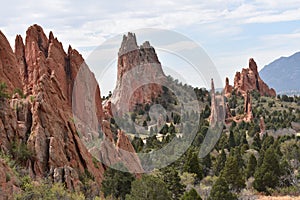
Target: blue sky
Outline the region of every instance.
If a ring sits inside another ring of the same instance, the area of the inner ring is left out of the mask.
[[[0,11],[0,29],[8,38],[12,45],[16,34],[21,34],[24,38],[26,29],[31,25],[36,23],[41,25],[47,34],[51,29],[63,44],[66,49],[69,44],[78,49],[86,59],[93,49],[108,39],[128,31],[144,28],[161,28],[175,31],[188,37],[197,43],[205,50],[216,66],[223,80],[227,75],[232,82],[235,72],[246,66],[250,57],[254,58],[258,64],[260,69],[265,65],[282,56],[288,56],[300,50],[300,0],[218,0],[204,1],[188,0],[172,1],[168,0],[160,1],[137,0],[119,1],[115,0],[105,1],[70,1],[66,0],[40,1],[29,0],[25,2],[12,0],[6,5],[2,4]],[[103,94],[107,92],[105,87]]]

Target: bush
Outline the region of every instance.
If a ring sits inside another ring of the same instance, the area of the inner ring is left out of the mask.
[[[33,154],[28,148],[26,144],[25,143],[21,143],[13,142],[12,145],[11,149],[11,153],[13,157],[19,165],[20,164],[25,164],[27,160],[30,160],[32,158]]]
[[[17,200],[32,199],[39,199],[48,200],[59,199],[80,200],[84,200],[85,196],[81,193],[73,193],[67,190],[66,189],[63,184],[60,183],[52,184],[46,181],[42,183],[39,184],[31,182],[30,180],[25,180],[27,181],[21,184],[23,184],[22,191],[13,197]]]
[[[9,94],[8,96],[6,89],[7,91],[7,87],[6,83],[0,83],[0,99],[4,99],[9,97]]]
[[[20,97],[24,99],[26,97],[23,92],[20,88],[15,88],[13,92],[14,95],[15,93],[19,94]]]

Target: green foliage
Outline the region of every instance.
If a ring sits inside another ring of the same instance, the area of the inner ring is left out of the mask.
[[[181,199],[182,200],[202,200],[202,199],[195,189],[193,188],[189,191],[184,193],[184,194]]]
[[[222,176],[218,178],[213,186],[211,191],[210,193],[209,200],[237,200],[237,197],[233,194],[231,193],[228,185],[224,177],[222,177]]]
[[[141,179],[136,179],[136,180],[132,182],[132,186],[130,194],[126,195],[126,200],[142,200],[140,199],[147,200],[171,200],[171,195],[167,189],[166,185],[163,181],[156,177],[149,175],[143,175]]]
[[[268,148],[264,155],[264,157],[262,165],[258,167],[254,175],[255,180],[253,184],[254,188],[259,191],[262,192],[267,192],[268,187],[269,188],[274,188],[278,185],[279,181],[280,172],[279,163],[277,156],[272,146]]]
[[[201,161],[203,167],[203,171],[205,177],[206,176],[208,175],[210,170],[212,166],[212,163],[210,154],[209,154],[205,156]]]
[[[13,142],[11,148],[11,153],[13,157],[19,165],[20,164],[25,164],[27,160],[28,160],[32,159],[33,155],[33,154],[28,148],[26,144],[21,142],[20,143],[16,142]]]
[[[260,150],[261,146],[261,142],[260,137],[258,133],[256,133],[253,139],[252,148],[258,151]]]
[[[257,161],[254,155],[252,153],[249,158],[245,172],[246,177],[247,179],[254,175],[257,164]]]
[[[102,185],[101,190],[104,194],[105,197],[110,196],[110,195],[115,198],[119,198],[122,200],[124,200],[126,195],[130,193],[131,189],[131,184],[134,179],[133,175],[132,175],[128,172],[119,171],[119,170],[111,168],[109,168],[105,171],[104,176],[104,178],[102,182]],[[124,171],[127,171],[125,167],[123,165],[119,165],[118,168],[121,167],[121,169],[124,168]]]
[[[236,145],[234,135],[232,131],[230,131],[228,142],[229,147],[230,149],[235,147]]]
[[[161,170],[161,174],[160,176],[161,178],[165,183],[168,190],[169,191],[172,193],[172,199],[176,199],[175,200],[179,199],[181,195],[182,195],[184,191],[184,187],[180,182],[181,180],[179,176],[177,171],[173,168],[172,167],[168,167]]]
[[[197,175],[197,179],[198,181],[202,179],[203,177],[203,170],[201,164],[200,166],[200,161],[198,157],[198,154],[190,150],[187,155],[186,161],[184,165],[184,172],[186,172],[193,173]]]
[[[1,81],[0,86],[0,99],[4,99],[9,97],[9,94],[8,96],[6,89],[7,91],[7,87],[6,83],[3,82],[3,84]]]
[[[81,193],[73,193],[65,189],[64,185],[60,183],[52,184],[48,182],[37,183],[33,183],[29,180],[26,180],[26,182],[22,183],[22,191],[13,197],[17,200],[26,200],[33,199],[33,200],[38,199],[49,200],[58,199],[79,200],[84,200],[85,196]]]
[[[226,155],[224,150],[223,148],[221,152],[218,156],[216,162],[214,166],[214,171],[215,175],[217,175],[218,176],[223,168],[224,168],[226,160]]]
[[[236,156],[229,156],[226,161],[225,167],[224,168],[221,172],[221,176],[225,179],[228,185],[230,190],[239,191],[243,188],[245,187],[245,182],[240,166],[239,168],[238,160]]]
[[[13,92],[15,95],[15,93],[20,94],[18,95],[22,98],[25,98],[26,97],[23,92],[20,88],[15,88]]]

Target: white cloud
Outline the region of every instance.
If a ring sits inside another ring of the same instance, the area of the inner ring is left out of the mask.
[[[43,26],[47,34],[51,29],[63,44],[66,49],[69,44],[78,49],[86,58],[94,47],[101,44],[107,39],[121,33],[142,28],[158,28],[175,30],[192,38],[197,42],[206,45],[222,71],[234,71],[246,62],[249,56],[256,56],[265,64],[274,57],[284,53],[299,50],[299,32],[285,32],[281,30],[282,34],[260,33],[251,36],[254,43],[245,45],[245,49],[233,49],[230,44],[248,42],[243,25],[253,25],[255,30],[255,24],[296,21],[300,21],[300,0],[214,0],[208,1],[186,0],[175,1],[171,0],[160,1],[134,0],[123,3],[117,0],[103,1],[90,0],[84,1],[61,1],[57,0],[46,2],[35,0],[29,0],[25,3],[20,0],[11,0],[10,4],[0,7],[0,29],[8,38],[12,45],[16,34],[24,34],[29,25],[37,23]],[[219,48],[226,51],[224,54]],[[281,48],[275,51],[274,48]]]
[[[300,20],[300,7],[299,9],[295,9],[286,11],[279,13],[271,13],[263,14],[249,18],[244,22],[249,23],[267,23],[278,22],[289,21]]]

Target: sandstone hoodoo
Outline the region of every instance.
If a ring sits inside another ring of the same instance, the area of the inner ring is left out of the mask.
[[[234,86],[229,85],[229,80],[230,79],[226,78],[225,95],[227,97],[231,95],[232,90],[235,90],[237,94],[238,93],[243,94],[241,95],[246,96],[247,92],[255,90],[259,92],[261,96],[269,96],[274,97],[276,96],[276,92],[273,88],[269,88],[267,84],[261,79],[257,70],[257,65],[253,58],[249,58],[249,66],[248,68],[244,68],[243,67],[242,72],[237,72],[234,79]]]
[[[111,98],[112,108],[115,114],[125,112],[130,110],[137,104],[142,103],[146,103],[150,102],[158,96],[162,91],[162,85],[166,82],[166,77],[162,69],[161,65],[154,48],[150,44],[148,41],[145,42],[140,46],[137,45],[136,36],[132,33],[128,33],[128,36],[124,35],[123,39],[118,55],[118,64],[117,83]]]
[[[47,176],[54,182],[62,182],[71,190],[82,191],[83,184],[79,177],[87,173],[92,175],[91,183],[95,191],[90,192],[98,194],[105,168],[103,164],[95,161],[84,142],[94,140],[100,135],[92,132],[102,126],[102,130],[116,152],[121,149],[135,153],[126,135],[119,134],[118,144],[114,142],[108,121],[101,121],[104,119],[109,120],[103,112],[100,90],[94,75],[88,68],[79,52],[69,46],[67,53],[61,44],[51,31],[48,38],[41,27],[33,24],[26,32],[25,45],[21,36],[17,36],[15,42],[15,52],[13,52],[5,36],[0,32],[0,82],[7,84],[6,92],[12,95],[14,91],[19,91],[10,98],[0,98],[0,150],[6,153],[11,152],[12,144],[21,145],[29,151],[30,155],[22,160],[22,164],[33,179],[42,179]],[[118,153],[117,161],[125,161],[133,167],[136,161],[140,167],[137,157],[133,156],[130,160],[121,159],[122,154]],[[77,76],[79,72],[93,84],[81,84]],[[153,49],[145,50],[145,60]],[[87,99],[86,94],[91,88],[94,92]],[[109,149],[102,149],[102,156],[106,153],[110,154]],[[77,119],[80,123],[82,129],[78,129]],[[77,113],[72,111],[72,106],[76,108]],[[10,196],[14,190],[8,190]],[[1,164],[0,171],[4,169]],[[73,88],[77,89],[74,94]],[[96,114],[91,117],[92,112]],[[84,138],[79,136],[90,136]],[[12,181],[11,187],[15,183]]]
[[[224,97],[221,95],[216,95],[215,91],[214,82],[212,78],[211,81],[211,107],[210,124],[213,128],[214,127],[216,126],[218,122],[222,122],[223,123],[225,119],[226,114],[226,110],[224,102]]]

